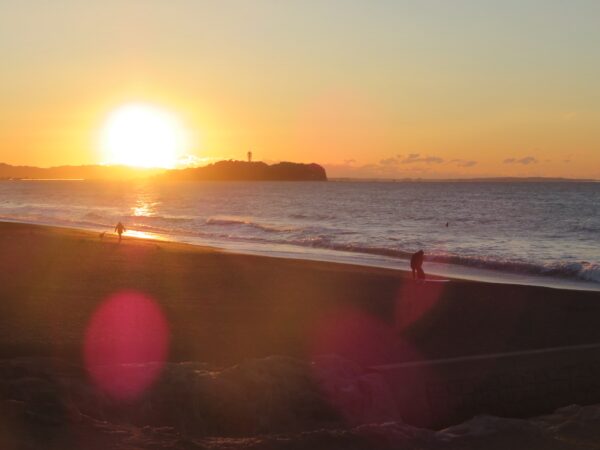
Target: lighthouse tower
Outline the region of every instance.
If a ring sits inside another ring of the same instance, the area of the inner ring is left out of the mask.
[[[247,159],[250,164],[252,161],[252,151],[248,151],[247,154]]]

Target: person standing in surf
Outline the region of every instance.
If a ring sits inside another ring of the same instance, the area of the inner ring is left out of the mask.
[[[422,267],[424,258],[424,254],[423,250],[419,250],[418,252],[414,253],[411,257],[410,264],[412,272],[413,279],[425,280],[425,274]]]
[[[126,230],[125,226],[119,221],[117,225],[115,227],[115,232],[117,232],[119,237],[119,243],[120,243],[122,239],[122,235]]]

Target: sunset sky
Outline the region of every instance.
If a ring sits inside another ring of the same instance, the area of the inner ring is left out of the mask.
[[[218,159],[243,159],[250,149],[257,160],[315,162],[326,165],[330,176],[375,177],[429,177],[524,176],[600,177],[600,4],[599,0],[407,1],[158,1],[106,0],[101,2],[2,0],[0,7],[0,163],[43,166],[109,163],[101,144],[111,113],[128,104],[149,104],[173,118],[186,136],[181,158],[189,163],[202,164]]]

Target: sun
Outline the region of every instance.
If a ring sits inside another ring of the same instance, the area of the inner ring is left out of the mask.
[[[149,168],[149,167],[170,168],[174,167],[185,151],[185,133],[180,123],[174,115],[161,108],[152,105],[140,103],[134,103],[121,106],[110,114],[101,132],[101,149],[107,163]]]

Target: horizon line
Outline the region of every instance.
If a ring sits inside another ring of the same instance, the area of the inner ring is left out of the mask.
[[[341,182],[350,182],[354,181],[359,182],[520,182],[600,182],[600,178],[579,178],[543,176],[485,176],[463,177],[428,178],[418,177],[338,177],[328,177],[328,181]],[[0,162],[0,166],[4,165],[17,168],[27,168],[47,170],[62,168],[86,168],[95,167],[108,169],[113,168],[130,169],[130,170],[143,172],[170,171],[201,168],[215,163],[210,163],[204,166],[186,166],[173,168],[153,167],[139,167],[123,164],[105,164],[101,163],[81,164],[68,164],[42,167],[30,165],[20,165]],[[25,180],[25,178],[0,178],[6,180]],[[227,159],[222,160],[223,161],[229,161],[248,162],[243,160]],[[28,177],[29,180],[43,180],[40,178],[32,178]],[[85,180],[85,178],[72,178],[79,180]],[[71,180],[71,178],[60,178],[64,180]],[[265,161],[252,161],[252,163],[263,162]],[[279,162],[288,162],[283,160]],[[319,164],[323,167],[327,166]]]

